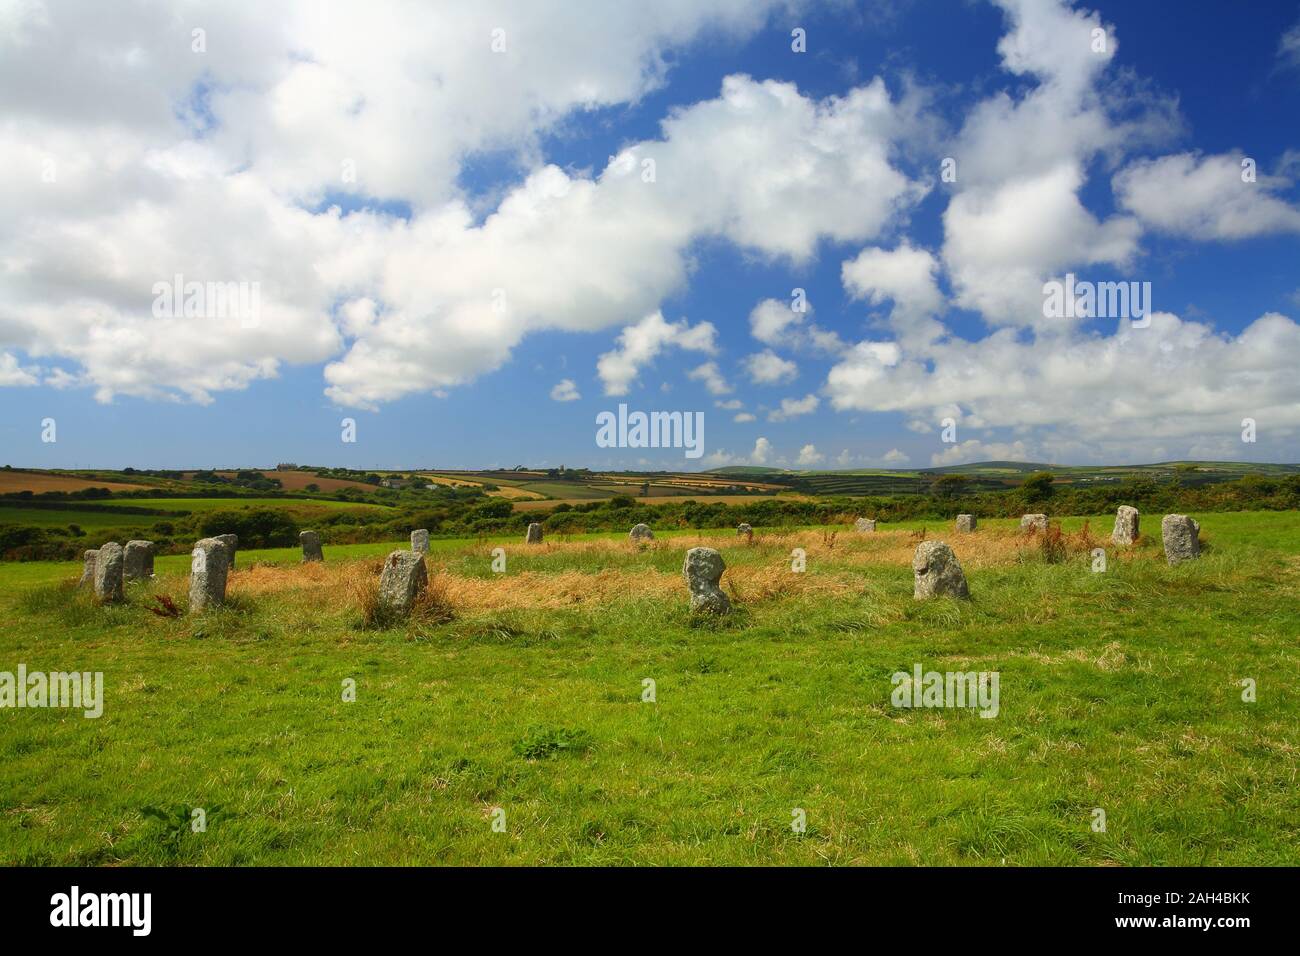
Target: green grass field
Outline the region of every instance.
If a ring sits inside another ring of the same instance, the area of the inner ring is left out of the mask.
[[[296,509],[385,509],[384,505],[338,501],[327,499],[246,498],[141,498],[137,499],[125,499],[119,503],[150,509],[188,511],[192,513],[253,508]]]
[[[0,564],[0,669],[103,671],[106,703],[99,720],[65,710],[0,710],[0,864],[641,864],[1300,865],[1300,685],[1300,513],[1198,514],[1208,548],[1201,561],[1168,568],[1151,539],[1094,574],[1085,549],[1054,565],[1011,535],[1012,522],[986,521],[971,539],[922,521],[867,536],[761,530],[750,548],[724,532],[703,537],[723,550],[737,610],[722,621],[692,620],[679,576],[683,551],[699,534],[666,535],[643,552],[612,536],[582,535],[529,550],[513,541],[435,541],[431,562],[453,617],[423,614],[399,627],[366,630],[352,584],[374,578],[373,562],[397,543],[327,547],[325,566],[298,567],[296,549],[241,553],[227,608],[199,616],[160,618],[145,607],[156,592],[183,596],[186,556],[161,558],[155,583],[132,586],[126,605],[101,608],[66,588],[78,564]],[[892,673],[922,668],[1000,673],[999,715],[985,720],[970,710],[891,707]],[[972,602],[911,600],[910,534],[921,527],[953,544],[970,578]],[[791,547],[806,547],[808,571],[790,572]],[[508,573],[492,573],[490,549],[506,547]],[[187,826],[194,807],[208,809],[206,833]],[[1242,679],[1255,680],[1258,700],[1242,701]],[[1106,832],[1092,830],[1094,807],[1106,811]],[[1091,530],[1104,539],[1111,519],[1092,517]],[[642,702],[644,679],[655,681],[656,702]],[[806,833],[792,832],[794,810],[806,813]],[[356,681],[356,702],[341,699],[346,679]],[[1143,516],[1145,533],[1159,535],[1158,517]]]
[[[86,530],[96,530],[104,528],[142,526],[146,527],[167,518],[161,515],[124,514],[89,508],[64,510],[60,509],[20,508],[6,506],[0,508],[0,525],[18,525],[44,528],[57,527],[65,528],[73,523]]]
[[[192,514],[253,508],[268,508],[298,514],[308,514],[342,509],[363,510],[388,510],[383,505],[335,501],[327,499],[239,498],[151,498],[147,499],[115,499],[108,503],[112,506],[142,508],[164,513],[187,512]],[[0,525],[21,525],[39,527],[66,527],[73,523],[86,530],[116,527],[146,527],[160,520],[167,520],[166,514],[153,515],[115,512],[89,505],[85,507],[65,510],[0,506]]]

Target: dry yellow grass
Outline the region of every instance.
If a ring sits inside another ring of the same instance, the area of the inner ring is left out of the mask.
[[[544,500],[545,496],[538,492],[532,491],[521,487],[501,485],[494,491],[489,491],[487,495],[516,500]]]
[[[421,473],[419,477],[427,480],[431,483],[452,487],[480,487],[484,482],[454,478],[438,475]]]
[[[684,555],[687,549],[698,546],[716,547],[732,559],[721,583],[742,603],[798,596],[825,597],[861,592],[863,579],[852,571],[855,567],[886,566],[908,569],[921,533],[898,531],[861,535],[812,531],[760,535],[749,545],[729,531],[660,538],[646,546],[654,551]],[[553,541],[528,548],[528,554],[582,556],[596,561],[606,557],[610,566],[594,570],[527,571],[500,577],[461,576],[440,569],[442,555],[430,559],[431,592],[454,611],[483,611],[597,606],[637,599],[671,599],[680,595],[683,587],[679,572],[619,566],[638,551],[638,545],[619,540]],[[372,601],[383,562],[379,557],[361,560],[297,565],[258,565],[232,573],[229,584],[230,594],[251,596],[295,592],[310,603],[339,606],[340,601],[363,609]],[[1039,538],[1009,532],[985,531],[949,539],[966,569],[1013,564],[1037,556]],[[803,548],[810,568],[833,561],[836,567],[821,573],[790,574],[791,551]],[[492,544],[486,543],[442,553],[452,560],[470,557],[491,561]],[[1079,534],[1065,538],[1069,554],[1086,553],[1095,543]]]
[[[541,500],[546,497],[542,494],[519,487],[506,485],[496,485],[497,490],[488,492],[487,495],[509,499]],[[482,481],[473,481],[439,475],[420,475],[432,483],[452,487],[479,488],[488,482]]]
[[[654,570],[609,568],[598,571],[524,572],[501,578],[464,577],[437,570],[430,578],[430,590],[439,593],[455,611],[488,611],[514,609],[556,609],[579,606],[597,607],[631,599],[680,597],[683,587],[679,573]],[[315,564],[298,567],[258,566],[232,574],[228,587],[229,594],[252,596],[296,592],[309,603],[338,606],[340,601],[363,609],[372,601],[381,568],[379,561],[357,561],[338,564]],[[847,593],[862,586],[849,575],[792,575],[784,564],[779,567],[732,567],[724,574],[723,583],[734,596],[743,601],[758,601],[794,595],[830,595]]]

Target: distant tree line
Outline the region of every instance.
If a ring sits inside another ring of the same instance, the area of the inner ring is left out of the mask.
[[[74,559],[105,541],[145,536],[157,542],[161,553],[186,553],[198,537],[228,532],[239,534],[242,548],[295,546],[298,532],[308,526],[321,532],[326,543],[354,543],[405,539],[413,528],[426,528],[437,537],[471,537],[522,533],[530,521],[541,521],[548,533],[623,532],[639,521],[658,528],[728,529],[744,521],[759,528],[846,523],[859,514],[886,522],[910,520],[950,521],[961,512],[983,517],[1015,517],[1030,511],[1054,515],[1107,514],[1126,503],[1149,515],[1257,510],[1300,510],[1300,474],[1276,478],[1252,474],[1235,481],[1207,484],[1160,483],[1144,476],[1113,484],[1085,486],[1056,482],[1049,473],[1036,473],[1011,490],[961,494],[956,483],[935,483],[929,494],[808,499],[760,496],[741,503],[710,502],[706,495],[652,506],[627,495],[577,504],[559,503],[548,509],[515,511],[508,499],[484,496],[481,489],[440,487],[435,491],[380,491],[395,507],[369,510],[345,510],[314,516],[305,523],[283,508],[246,508],[189,514],[169,512],[160,522],[123,522],[121,527],[84,530],[76,525],[58,528],[5,525],[0,506],[0,558],[8,560]],[[132,510],[122,506],[110,506],[115,513]]]

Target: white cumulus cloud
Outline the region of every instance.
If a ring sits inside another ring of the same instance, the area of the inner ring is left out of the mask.
[[[581,396],[577,387],[574,381],[566,378],[562,380],[553,387],[550,392],[550,398],[555,401],[560,402],[566,402],[578,400]]]
[[[798,376],[798,367],[796,363],[778,356],[768,348],[762,352],[753,354],[743,360],[742,365],[753,384],[767,385],[780,384],[792,381]]]
[[[688,373],[688,379],[703,382],[707,390],[714,395],[722,395],[730,393],[733,389],[722,374],[716,362],[710,361],[695,368]]]
[[[605,394],[619,396],[627,394],[640,369],[652,361],[665,349],[670,347],[710,353],[716,350],[715,340],[716,330],[711,323],[703,322],[691,326],[685,319],[670,323],[657,311],[646,316],[636,324],[625,327],[618,337],[617,348],[600,356],[597,363],[597,372],[604,385]]]
[[[1287,183],[1258,173],[1254,182],[1243,181],[1242,155],[1232,154],[1205,156],[1183,153],[1135,162],[1116,175],[1113,185],[1120,204],[1150,227],[1168,233],[1203,240],[1233,240],[1281,232],[1300,232],[1300,209],[1274,194]]]
[[[326,395],[340,404],[371,408],[413,393],[446,391],[503,365],[522,338],[538,330],[596,332],[651,313],[687,283],[692,242],[717,238],[762,258],[808,261],[821,240],[869,241],[886,229],[927,191],[891,163],[894,144],[911,119],[879,79],[825,100],[805,96],[793,84],[728,76],[716,98],[681,105],[662,121],[659,137],[631,143],[595,176],[545,164],[544,135],[578,113],[636,101],[665,83],[672,54],[701,36],[745,38],[764,26],[777,2],[734,0],[578,7],[564,3],[323,5],[285,0],[271,21],[257,2],[192,2],[181,17],[161,16],[152,0],[10,4],[0,42],[0,156],[11,187],[0,192],[0,349],[70,364],[65,381],[85,382],[105,402],[120,394],[204,402],[295,365],[323,363]],[[153,315],[153,286],[178,274],[195,281],[259,283],[262,310],[255,326]],[[466,158],[486,150],[502,151],[519,173],[490,197],[465,196],[460,182]],[[191,24],[206,28],[206,53],[191,52]],[[503,30],[504,52],[490,49],[496,28]],[[641,177],[646,160],[656,164],[653,182]]]
[[[811,393],[800,399],[788,398],[782,399],[779,408],[768,413],[768,422],[782,422],[792,418],[810,414],[820,406],[820,400],[817,395]]]
[[[800,450],[797,457],[797,464],[804,467],[808,468],[818,464],[825,460],[825,454],[819,453],[814,444],[810,443],[803,446]]]

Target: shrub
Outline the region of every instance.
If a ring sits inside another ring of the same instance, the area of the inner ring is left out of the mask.
[[[199,530],[205,537],[226,533],[236,533],[239,537],[241,549],[256,547],[287,547],[296,543],[298,531],[296,524],[284,511],[264,508],[235,511],[214,511],[202,517],[199,524]]]
[[[1042,556],[1045,562],[1051,564],[1063,563],[1067,554],[1067,547],[1060,527],[1059,522],[1050,522],[1048,528],[1039,538],[1039,545]]]

